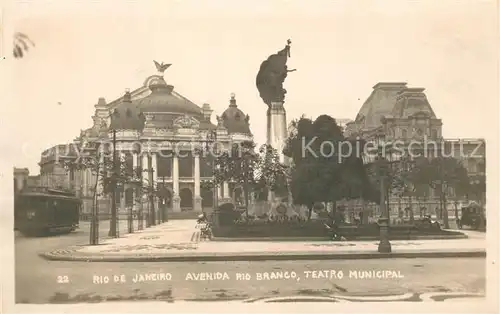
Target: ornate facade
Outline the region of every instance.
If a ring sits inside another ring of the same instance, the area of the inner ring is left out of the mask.
[[[91,143],[104,140],[111,144],[114,132],[118,154],[129,168],[140,169],[141,176],[135,179],[141,180],[144,186],[149,186],[153,181],[153,187],[162,194],[155,207],[175,213],[184,211],[201,212],[203,208],[212,208],[214,200],[214,192],[204,187],[203,181],[212,181],[213,155],[209,143],[217,142],[217,150],[227,149],[233,143],[253,139],[249,124],[249,117],[238,108],[234,94],[231,95],[228,108],[218,117],[216,125],[211,122],[212,112],[209,104],[204,104],[200,107],[174,90],[174,86],[167,84],[163,76],[164,67],[157,67],[160,73],[147,77],[142,86],[132,91],[127,90],[123,96],[108,103],[101,97],[95,106],[92,127],[82,131],[74,141],[77,147],[83,143]],[[67,181],[84,200],[83,212],[90,212],[92,205],[92,191],[95,184],[95,175],[88,169],[67,174]],[[142,201],[138,200],[137,189],[134,185],[126,185],[117,198],[121,211],[131,206],[135,208],[141,204],[148,203],[144,195]],[[233,195],[233,185],[224,182],[218,189],[217,200],[222,201],[229,201]],[[100,211],[109,212],[109,196],[101,196],[99,200]],[[42,169],[50,162],[44,159],[40,164]]]
[[[460,159],[471,177],[473,183],[485,179],[485,139],[445,139],[442,135],[442,120],[436,116],[424,92],[424,88],[409,88],[405,82],[382,82],[375,85],[372,92],[360,109],[354,121],[347,123],[345,130],[347,136],[353,137],[357,136],[370,141],[374,141],[382,136],[384,141],[402,143],[402,148],[407,151],[412,150],[431,158],[437,154],[442,153]],[[428,201],[433,202],[436,198],[434,191],[429,189],[427,197]],[[453,196],[455,192],[451,191],[449,195]],[[484,195],[480,201],[484,202]]]

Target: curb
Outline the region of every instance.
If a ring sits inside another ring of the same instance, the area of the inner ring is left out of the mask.
[[[332,242],[331,238],[325,237],[217,237],[213,236],[210,241],[225,242],[257,242],[280,241],[284,242],[305,241],[327,241]],[[398,238],[390,238],[390,241],[404,241],[427,240],[448,240],[465,239],[469,238],[466,234],[455,234],[453,235],[424,235],[404,237]],[[376,241],[380,240],[380,236],[362,236],[349,241],[355,242],[360,241]]]
[[[330,253],[320,252],[281,252],[277,254],[274,252],[267,253],[233,254],[219,254],[215,253],[187,254],[177,255],[173,254],[155,255],[138,255],[122,256],[118,255],[114,256],[108,255],[87,255],[79,252],[75,249],[67,249],[48,252],[38,254],[45,259],[55,261],[104,262],[173,262],[242,261],[272,261],[295,260],[341,260],[364,259],[416,258],[482,258],[486,257],[486,250],[456,251],[432,251],[381,253],[375,252],[335,252]]]

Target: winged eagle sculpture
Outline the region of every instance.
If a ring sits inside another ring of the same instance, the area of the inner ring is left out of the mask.
[[[161,64],[158,62],[154,60],[153,60],[158,72],[163,74],[172,64],[166,64],[162,62]]]

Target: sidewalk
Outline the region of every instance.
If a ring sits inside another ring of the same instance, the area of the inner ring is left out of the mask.
[[[199,231],[196,227],[196,222],[192,220],[172,220],[172,221],[130,234],[123,234],[120,238],[104,240],[99,246],[73,246],[39,254],[48,260],[74,261],[131,262],[166,261],[246,261],[269,260],[308,260],[331,259],[353,259],[439,257],[484,257],[486,253],[486,245],[485,234],[478,233],[465,239],[435,240],[391,241],[392,247],[392,253],[377,253],[378,241],[346,241],[340,242],[318,241],[283,242],[279,241],[253,242],[234,241],[228,242],[218,242],[206,240],[200,240]]]

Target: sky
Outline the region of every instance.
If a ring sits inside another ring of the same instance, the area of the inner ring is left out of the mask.
[[[84,129],[91,126],[94,106],[100,96],[111,101],[122,95],[127,88],[132,90],[141,86],[146,77],[157,73],[152,60],[173,64],[165,73],[166,82],[174,86],[176,91],[199,105],[209,103],[214,111],[212,122],[229,104],[230,94],[235,93],[239,108],[250,115],[251,128],[258,143],[265,143],[266,106],[262,101],[255,86],[255,77],[262,61],[285,46],[287,38],[292,40],[289,68],[297,68],[285,81],[287,121],[304,115],[314,118],[324,113],[337,118],[353,119],[377,82],[407,82],[409,87],[423,87],[436,115],[443,120],[443,135],[448,138],[484,138],[498,142],[498,33],[496,1],[425,1],[320,1],[189,1],[73,1],[19,0],[2,10],[3,38],[10,36],[12,31],[22,31],[37,44],[24,59],[12,60],[9,43],[2,44],[2,53],[8,57],[3,66],[11,73],[9,84],[2,84],[4,95],[11,96],[7,106],[2,105],[2,138],[3,164],[29,168],[32,175],[39,172],[37,163],[43,150],[56,144],[70,142]]]

